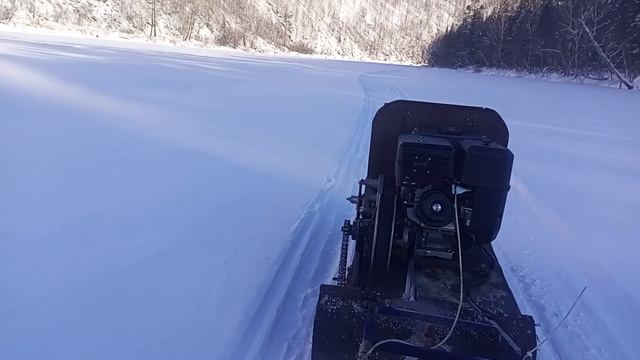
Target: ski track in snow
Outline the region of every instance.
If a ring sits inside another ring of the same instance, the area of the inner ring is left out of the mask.
[[[234,359],[310,359],[313,320],[320,284],[330,282],[337,268],[341,236],[340,229],[344,220],[352,217],[353,205],[346,201],[346,197],[357,192],[357,181],[365,176],[372,120],[377,110],[386,102],[406,97],[404,93],[384,76],[394,71],[364,73],[358,78],[365,96],[363,107],[352,132],[351,141],[340,157],[332,173],[327,179],[324,187],[305,208],[289,236],[289,246],[281,257],[281,263],[266,291],[247,328],[232,354]]]

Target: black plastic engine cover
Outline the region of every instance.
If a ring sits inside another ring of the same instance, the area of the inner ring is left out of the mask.
[[[502,146],[492,142],[475,139],[461,139],[458,143],[462,151],[459,153],[456,166],[457,177],[461,180],[462,184],[471,187],[483,187],[500,189],[509,188],[509,184],[514,156],[510,150]]]
[[[514,156],[510,150],[491,141],[474,139],[465,139],[458,142],[460,150],[456,161],[456,177],[460,179],[463,186],[474,189],[473,211],[470,226],[465,230],[474,236],[477,242],[487,244],[496,238],[501,226],[510,180]]]

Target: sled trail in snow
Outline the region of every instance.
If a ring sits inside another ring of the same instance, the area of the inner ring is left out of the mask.
[[[357,181],[365,176],[372,120],[377,110],[386,102],[402,98],[405,94],[393,84],[390,72],[363,73],[358,79],[365,95],[362,110],[351,133],[350,141],[337,162],[323,189],[307,205],[289,236],[289,246],[281,257],[281,263],[272,280],[244,335],[244,341],[236,348],[234,358],[250,359],[259,358],[286,359],[306,359],[310,357],[312,330],[319,285],[331,281],[337,267],[341,237],[340,229],[344,220],[353,217],[353,207],[345,198],[357,192]]]

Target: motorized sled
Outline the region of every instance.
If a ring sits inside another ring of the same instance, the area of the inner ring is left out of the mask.
[[[355,219],[344,221],[340,261],[335,285],[321,285],[314,322],[312,352],[312,360],[367,359],[465,359],[520,360],[537,344],[533,317],[521,313],[494,253],[491,243],[496,238],[502,221],[512,168],[513,154],[508,148],[509,133],[504,121],[493,109],[399,100],[386,104],[377,112],[373,120],[367,177],[359,182],[359,193],[349,198],[356,208]]]

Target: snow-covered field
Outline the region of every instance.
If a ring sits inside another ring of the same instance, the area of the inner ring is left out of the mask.
[[[183,53],[171,48],[0,33],[0,359],[307,359],[317,286],[330,278],[335,268],[340,222],[352,210],[345,200],[365,168],[370,122],[375,110],[386,101],[399,98],[487,106],[496,109],[508,122],[516,161],[505,221],[495,247],[523,310],[536,316],[542,337],[558,322],[584,284],[589,288],[573,314],[541,352],[539,359],[635,359],[635,343],[640,332],[640,297],[637,222],[640,193],[640,93],[607,88],[410,67],[295,57],[259,56],[230,51],[187,50]]]

